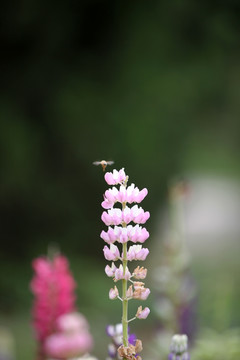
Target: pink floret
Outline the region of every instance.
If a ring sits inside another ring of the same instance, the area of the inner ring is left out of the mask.
[[[124,170],[122,167],[122,169],[118,171],[115,168],[111,174],[111,172],[107,172],[104,177],[106,182],[109,184],[107,185],[114,185],[119,184],[125,181],[126,179],[126,175]]]

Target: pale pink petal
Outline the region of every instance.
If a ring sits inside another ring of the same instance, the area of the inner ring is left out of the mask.
[[[109,298],[112,300],[116,299],[119,295],[119,293],[117,288],[115,285],[115,287],[110,289],[109,294]]]
[[[146,319],[148,316],[150,312],[150,309],[147,307],[145,307],[142,311],[142,309],[141,305],[138,309],[137,314],[136,312],[136,317],[139,319]]]

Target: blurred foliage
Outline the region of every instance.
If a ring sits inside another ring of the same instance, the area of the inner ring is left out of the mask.
[[[222,333],[217,333],[213,331],[208,329],[202,332],[191,353],[192,358],[195,360],[210,360],[214,359],[223,360],[235,360],[239,359],[240,355],[240,332],[239,328],[235,328],[237,329],[232,329]]]
[[[2,256],[21,256],[29,261],[32,255],[44,251],[50,241],[56,241],[70,252],[86,252],[97,255],[101,247],[98,237],[100,208],[99,204],[104,188],[99,169],[92,167],[92,161],[103,158],[116,160],[116,167],[125,167],[133,182],[138,180],[139,186],[146,186],[151,190],[146,204],[151,210],[155,209],[166,190],[165,181],[174,174],[180,172],[185,153],[191,151],[187,144],[201,131],[204,149],[204,134],[231,151],[239,152],[239,83],[240,77],[239,56],[239,2],[172,1],[171,5],[164,1],[122,3],[96,0],[90,1],[57,3],[39,2],[5,3],[1,5],[2,30],[1,35],[2,52],[1,61],[2,74],[0,103],[1,189],[0,195],[3,230]]]

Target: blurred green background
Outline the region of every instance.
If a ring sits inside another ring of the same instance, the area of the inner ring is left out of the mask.
[[[87,315],[96,338],[96,351],[103,359],[105,352],[100,336],[106,323],[119,321],[119,307],[110,303],[107,296],[110,283],[103,271],[105,264],[102,254],[103,241],[98,237],[103,227],[100,219],[102,195],[106,188],[101,168],[92,166],[93,160],[114,160],[116,169],[124,167],[130,178],[139,188],[147,187],[150,192],[143,205],[152,214],[147,226],[152,235],[152,243],[160,240],[158,229],[159,212],[166,202],[167,184],[172,177],[188,173],[211,174],[239,179],[240,129],[240,41],[240,1],[196,1],[192,0],[152,1],[63,1],[6,1],[0,5],[1,29],[0,161],[1,167],[0,207],[1,217],[0,287],[0,323],[11,330],[16,340],[16,358],[20,360],[32,359],[34,348],[30,325],[30,310],[32,299],[28,285],[32,276],[31,262],[33,258],[46,253],[49,244],[57,244],[65,255],[69,257],[72,271],[78,283],[78,309]],[[206,272],[214,278],[226,273],[223,265],[229,261],[226,256],[219,262],[217,258],[209,268],[196,260],[193,270],[204,295],[212,291],[212,283],[206,280]],[[199,313],[200,324],[218,329],[219,313],[214,317],[208,306],[209,298],[202,297]],[[238,296],[237,291],[231,302],[228,325],[239,326]],[[229,254],[232,270],[226,274],[233,280],[232,287],[239,286],[237,279],[238,261],[232,262]],[[220,282],[218,299],[229,293],[229,282]],[[220,312],[229,311],[229,302],[218,302]]]

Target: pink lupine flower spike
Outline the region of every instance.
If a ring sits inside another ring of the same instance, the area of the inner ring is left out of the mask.
[[[112,262],[111,266],[107,265],[105,268],[106,275],[113,278],[115,283],[122,281],[122,294],[120,298],[118,289],[116,284],[109,292],[109,299],[119,299],[122,301],[122,309],[123,313],[122,317],[123,343],[118,349],[118,353],[121,358],[135,358],[134,354],[139,352],[142,348],[140,340],[136,340],[135,346],[128,343],[128,322],[136,318],[141,319],[145,319],[148,315],[150,311],[148,307],[145,308],[139,307],[134,318],[128,320],[127,307],[128,300],[135,299],[146,300],[150,293],[149,289],[144,287],[144,283],[139,281],[145,278],[147,274],[147,269],[138,266],[131,272],[128,267],[128,262],[133,261],[144,261],[149,254],[149,250],[136,243],[142,244],[148,239],[149,234],[145,227],[139,226],[146,223],[150,216],[149,212],[144,210],[138,206],[149,192],[146,188],[140,190],[133,184],[127,187],[128,177],[125,173],[124,168],[118,171],[108,172],[104,176],[108,185],[112,185],[113,187],[105,191],[102,206],[104,209],[101,218],[104,223],[108,227],[107,231],[102,231],[100,236],[108,245],[104,246],[103,251],[105,259]],[[121,265],[117,266],[113,262],[121,260]],[[115,203],[120,203],[121,207],[114,207]],[[118,248],[117,244],[121,244],[122,250]],[[128,281],[133,282],[128,288]],[[135,244],[129,246],[129,242]],[[137,360],[141,360],[140,355]],[[131,280],[136,279],[136,281]]]

